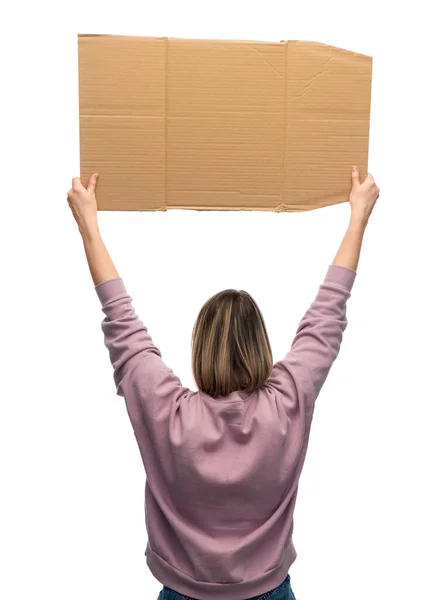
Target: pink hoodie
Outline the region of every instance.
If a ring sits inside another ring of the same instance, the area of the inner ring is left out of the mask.
[[[237,392],[215,399],[203,392],[189,390],[163,361],[161,353],[134,311],[130,298],[120,277],[95,286],[105,314],[102,327],[113,367],[117,394],[124,398],[146,472],[145,507],[148,541],[145,554],[148,567],[155,578],[164,585],[192,598],[228,600],[251,598],[282,584],[297,555],[292,542],[293,514],[300,476],[306,453],[315,401],[340,348],[343,333],[347,325],[346,306],[356,275],[355,271],[343,267],[331,265],[313,303],[301,321],[289,351],[283,359],[275,363],[270,380],[251,394]]]

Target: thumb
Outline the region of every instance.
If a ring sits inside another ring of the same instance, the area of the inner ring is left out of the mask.
[[[353,187],[358,187],[360,184],[360,179],[359,170],[357,166],[353,166],[352,171],[352,183]]]
[[[88,182],[87,189],[90,192],[95,192],[97,180],[98,178],[98,173],[94,173],[90,178]]]

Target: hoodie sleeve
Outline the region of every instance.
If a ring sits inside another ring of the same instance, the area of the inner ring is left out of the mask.
[[[277,362],[274,366],[271,383],[292,395],[305,392],[308,399],[309,405],[313,405],[339,352],[344,332],[347,326],[346,307],[357,273],[348,268],[331,264],[315,299],[300,322],[290,350],[283,360]]]
[[[131,419],[135,427],[141,425],[152,411],[156,411],[156,420],[161,418],[159,411],[168,419],[169,407],[164,404],[170,399],[173,403],[185,390],[179,379],[164,362],[160,351],[154,343],[145,326],[134,311],[131,298],[128,294],[121,277],[97,285],[95,289],[100,300],[105,317],[102,323],[105,345],[108,349],[113,370],[114,380],[118,395],[125,397]],[[164,406],[159,406],[161,397]]]

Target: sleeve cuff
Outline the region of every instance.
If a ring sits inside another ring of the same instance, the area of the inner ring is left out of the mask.
[[[327,272],[326,276],[325,281],[335,283],[348,290],[351,291],[356,278],[357,272],[353,270],[346,267],[331,264]]]
[[[128,295],[122,278],[116,278],[101,283],[95,286],[95,290],[102,305],[103,306],[112,300],[118,297],[122,297],[124,295]]]

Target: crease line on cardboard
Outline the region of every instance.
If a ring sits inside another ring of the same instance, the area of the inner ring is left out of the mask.
[[[167,209],[167,196],[168,162],[168,123],[167,119],[168,103],[168,70],[169,72],[168,63],[168,44],[169,42],[167,37],[165,37],[165,85],[164,92],[165,96],[164,101],[164,145],[165,143],[164,152],[164,211],[168,210]]]
[[[269,62],[261,52],[250,43],[248,43],[248,47],[259,55],[263,60],[277,76],[281,79],[283,79],[283,76],[279,74],[270,62]],[[287,45],[286,48],[287,50]]]
[[[337,55],[332,55],[328,60],[325,65],[323,70],[312,77],[308,84],[301,91],[296,97],[299,98],[303,96],[306,91],[310,88],[316,79],[317,79],[328,72],[331,68],[330,66],[329,66],[336,56]]]
[[[284,105],[283,116],[283,125],[282,148],[282,153],[281,176],[281,202],[284,202],[285,180],[286,161],[287,125],[287,100],[288,82],[287,84],[288,76],[288,41],[285,46],[285,53],[284,76],[284,97],[283,101]]]
[[[215,189],[209,190],[201,190],[203,189],[196,190],[188,189],[184,190],[180,189],[178,190],[174,190],[174,193],[181,193],[206,194],[212,194],[216,193],[222,195],[235,195],[253,197],[260,197],[265,198],[278,199],[276,194],[257,193],[253,193],[243,192],[239,190],[233,190],[227,191]]]

